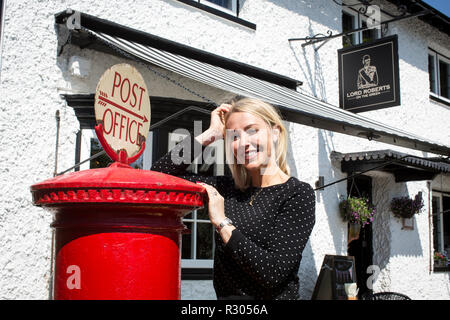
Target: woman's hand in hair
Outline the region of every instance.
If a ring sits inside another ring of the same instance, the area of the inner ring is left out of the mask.
[[[226,113],[229,112],[232,106],[229,104],[222,104],[211,112],[211,114],[210,129],[215,133],[222,136],[223,138],[223,134],[225,126],[224,120],[225,116]]]
[[[215,141],[223,138],[224,128],[225,128],[224,119],[226,113],[230,111],[232,105],[226,104],[222,104],[222,105],[213,110],[211,113],[210,127],[204,132],[200,135],[195,138],[203,145],[206,146]]]

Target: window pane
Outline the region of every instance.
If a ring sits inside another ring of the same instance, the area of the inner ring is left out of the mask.
[[[450,86],[449,88],[450,82],[450,65],[447,63],[441,60],[439,60],[439,65],[440,85],[440,95],[447,98],[450,98]]]
[[[129,165],[133,168],[138,169],[143,169],[143,164],[144,156],[144,152],[136,161]]]
[[[106,153],[105,153],[94,159],[90,160],[90,167],[91,169],[98,168],[104,168],[109,166],[112,162],[112,161]],[[91,146],[90,150],[91,148],[90,156],[92,156],[102,151],[103,151],[103,149],[97,138],[91,138],[90,142]]]
[[[213,235],[214,229],[211,223],[197,223],[197,259],[213,259],[213,250],[212,246],[213,240]]]
[[[430,87],[430,91],[437,94],[436,81],[436,74],[435,59],[434,55],[428,55],[428,67],[429,75]]]
[[[205,1],[210,2],[219,6],[226,8],[230,10],[232,10],[232,0],[207,0]]]
[[[197,211],[197,219],[209,220],[208,210],[208,206],[203,207],[205,208],[199,209]]]
[[[443,224],[444,244],[443,242],[444,250],[448,253],[446,254],[450,254],[450,197],[443,196],[442,198],[443,206],[442,210],[443,212],[442,216],[441,216],[443,220]]]
[[[347,13],[343,12],[342,15],[342,28],[343,32],[346,32],[352,30],[356,28],[355,23],[355,17]],[[345,47],[356,44],[355,43],[355,34],[351,34],[353,35],[343,36],[343,46]]]
[[[433,224],[433,238],[434,250],[437,251],[441,251],[442,246],[441,245],[441,215],[440,210],[441,212],[440,203],[440,197],[433,196],[432,199]]]
[[[372,41],[373,40],[377,39],[378,34],[376,28],[371,29],[367,30],[366,30],[362,32],[362,41],[363,43]],[[364,21],[362,21],[362,26],[363,28],[367,27],[367,23]]]
[[[191,233],[182,235],[182,255],[181,253],[182,259],[191,259],[192,257],[192,232],[192,222],[184,222],[184,223],[186,226],[191,232]]]

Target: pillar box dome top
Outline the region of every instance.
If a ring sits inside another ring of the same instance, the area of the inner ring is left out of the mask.
[[[125,164],[116,162],[106,168],[93,169],[65,174],[34,184],[31,188],[34,205],[47,206],[80,203],[110,203],[159,205],[166,204],[186,206],[192,209],[203,206],[204,188],[196,184],[180,178],[158,172],[134,169]]]

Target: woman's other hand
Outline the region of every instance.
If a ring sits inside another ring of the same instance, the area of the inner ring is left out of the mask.
[[[208,204],[209,218],[212,224],[216,227],[226,218],[224,210],[224,199],[216,189],[212,186],[201,182],[196,182],[205,188],[208,195],[208,200],[209,198]]]

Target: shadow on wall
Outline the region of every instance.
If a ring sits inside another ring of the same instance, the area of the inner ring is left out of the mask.
[[[344,245],[346,242],[345,236],[346,236],[345,224],[338,213],[338,208],[340,199],[340,195],[346,195],[346,180],[327,187],[323,190],[319,192],[319,198],[323,203],[324,210],[327,216],[327,221],[329,225],[329,229],[332,233],[333,243],[336,253],[338,254],[347,255],[347,249]],[[319,176],[325,176],[325,184],[338,180],[346,176],[344,174],[339,175],[340,170],[332,167],[329,156],[331,152],[335,150],[333,142],[333,132],[320,129],[318,132],[318,160]]]
[[[320,245],[328,252],[320,252],[320,255],[329,254],[347,255],[346,240],[346,230],[338,212],[339,195],[346,195],[346,183],[343,181],[316,192],[316,224],[313,233],[317,230],[330,230],[332,238],[332,243],[324,244]],[[332,168],[329,157],[330,152],[335,149],[333,142],[333,133],[325,130],[317,130],[318,140],[318,158],[310,162],[314,164],[318,161],[318,174],[325,177],[325,184],[346,177],[339,170]],[[318,256],[318,252],[313,252],[310,241],[309,240],[304,250],[299,273],[300,281],[300,299],[310,299],[315,286],[319,271],[316,267],[316,263],[314,255]],[[291,175],[299,177],[299,171],[292,156],[294,153],[290,142],[288,145],[288,160],[291,170]],[[324,227],[325,219],[328,223],[328,227]],[[319,204],[322,204],[320,208],[320,213],[317,209]],[[312,167],[309,171],[314,175]],[[322,261],[316,261],[321,265]],[[315,156],[313,152],[310,156]],[[328,239],[328,235],[324,238]]]
[[[307,54],[305,47],[301,47],[299,43],[288,43],[291,49],[294,57],[302,74],[301,78],[309,88],[313,95],[318,98],[324,101],[327,101],[324,76],[320,56],[318,51],[313,50],[313,59],[311,59],[311,56]],[[313,33],[311,21],[309,18],[309,27],[308,25],[309,34]],[[313,65],[311,64],[310,60],[313,60]],[[301,52],[298,55],[297,52]]]
[[[296,26],[290,30],[285,35],[289,38],[311,37],[319,33],[326,33],[330,30],[334,32],[341,30],[341,19],[339,18],[341,14],[341,7],[329,0],[317,0],[313,1],[307,0],[299,0],[295,1],[289,0],[269,0],[274,5],[283,9],[278,11],[291,13],[285,17],[288,18],[299,17],[295,20]],[[313,50],[324,44],[322,43],[315,44],[307,47],[301,47],[302,41],[289,42],[285,39],[291,50],[300,74],[298,78],[304,81],[304,89],[323,101],[327,101],[324,76],[321,59],[319,51]],[[328,50],[324,50],[323,53],[326,54]]]
[[[290,0],[268,0],[275,5],[281,7],[286,10],[290,12],[298,14],[299,16],[303,16],[311,18],[315,23],[332,28],[330,24],[334,23],[334,29],[339,30],[341,27],[339,19],[335,19],[337,15],[340,15],[341,7],[329,0],[298,0],[294,1]],[[309,36],[314,34],[305,34],[303,27],[299,32],[298,37]]]
[[[418,257],[423,256],[427,249],[423,247],[419,236],[417,219],[416,214],[413,218],[414,222],[414,230],[402,230],[402,223],[400,219],[393,216],[389,209],[392,221],[391,224],[391,256],[413,256]],[[409,191],[406,183],[395,183],[395,188],[392,193],[389,202],[389,204],[393,197],[399,197],[408,196],[413,198],[415,194]],[[419,215],[428,215],[426,208],[427,203],[424,200],[425,204],[424,210]],[[426,199],[427,195],[423,197]],[[426,191],[424,194],[428,194]]]
[[[389,186],[395,183],[393,175],[386,174],[372,176],[372,199],[377,211],[372,225],[373,238],[372,242],[373,248],[373,261],[374,265],[378,265],[380,269],[384,269],[388,264],[391,253],[391,239],[390,220],[391,216],[390,207],[390,193],[385,190],[389,190]]]
[[[310,241],[308,241],[303,251],[302,255],[302,259],[298,273],[300,286],[300,290],[299,294],[301,300],[307,300],[311,298],[312,292],[314,288],[318,272],[315,266],[314,253],[313,253]],[[299,178],[299,180],[302,180],[299,175],[293,156],[294,152],[290,140],[288,144],[287,157],[287,161],[289,165],[290,169],[290,175]],[[287,130],[289,133],[289,124],[287,124]],[[316,222],[317,225],[317,219]]]
[[[341,11],[341,7],[327,0],[317,1],[298,1],[285,0],[281,1],[273,1],[275,5],[279,6],[302,17],[308,17],[303,26],[294,33],[290,33],[289,37],[296,38],[307,37],[311,37],[319,33],[325,33],[330,30],[334,32],[341,29],[341,20],[335,17],[340,17]],[[301,47],[302,41],[297,41],[288,43],[292,53],[301,74],[298,78],[304,80],[304,87],[316,97],[327,102],[323,65],[320,54],[320,50],[316,50],[325,43],[323,42],[305,47]],[[328,51],[324,49],[324,54]],[[324,31],[325,27],[327,31]]]

